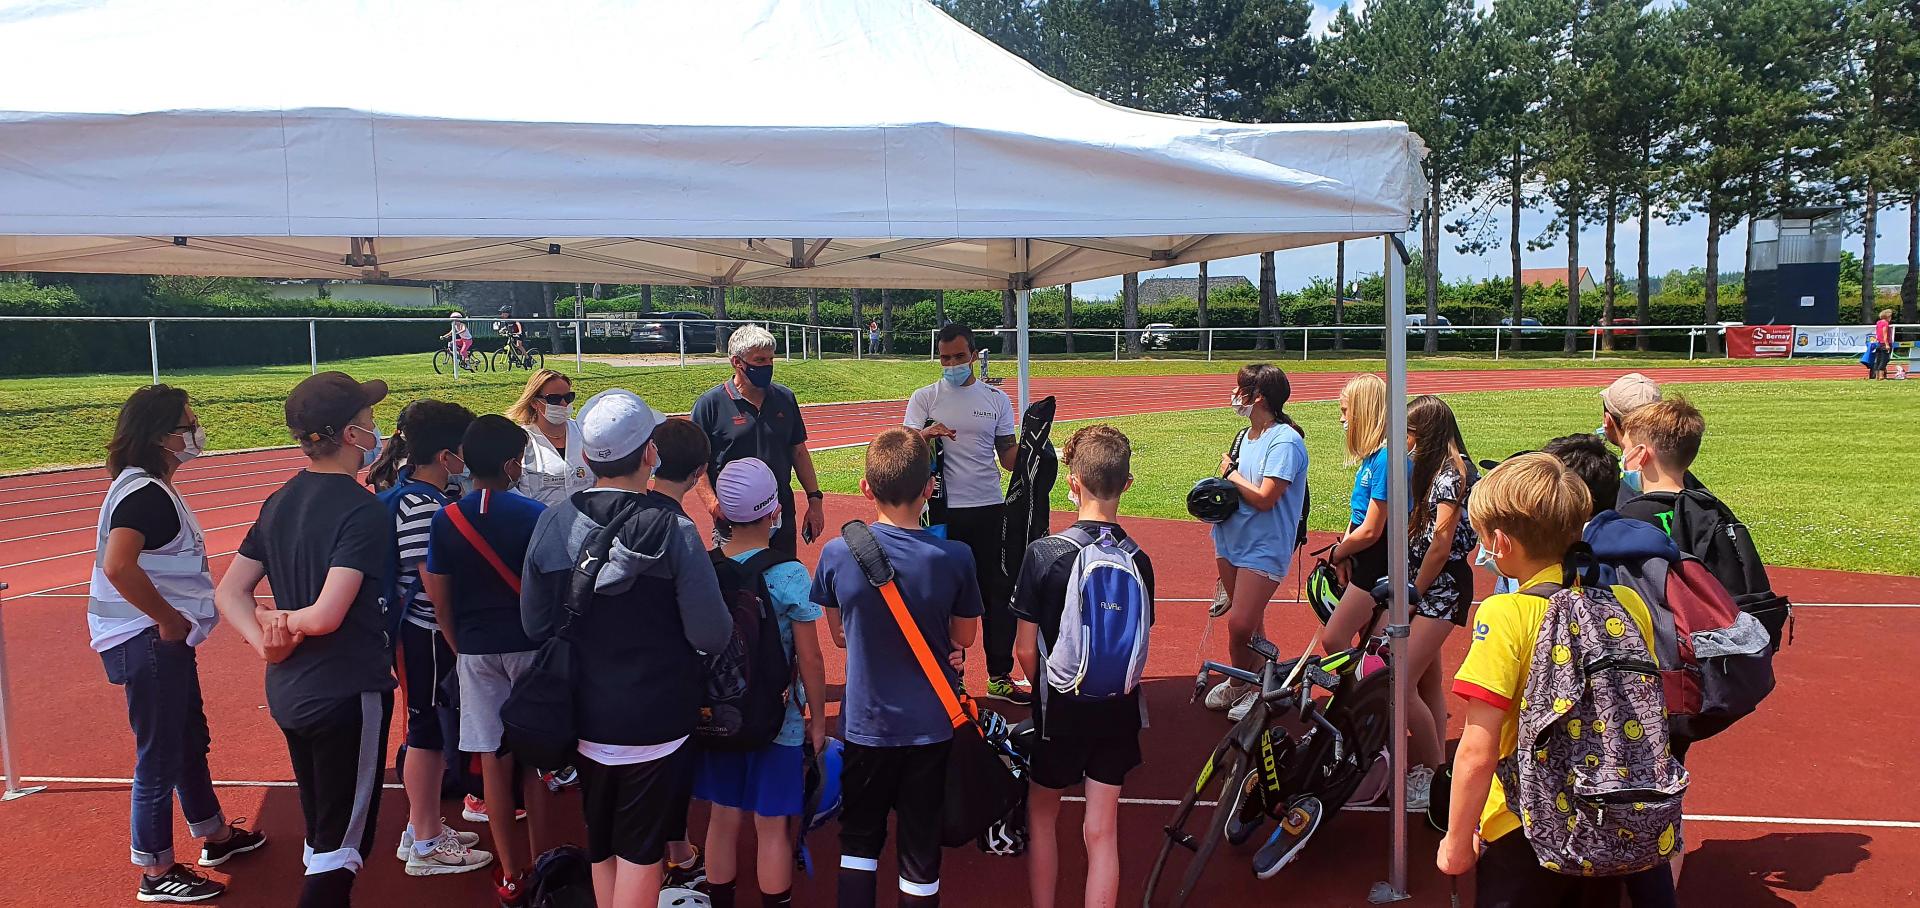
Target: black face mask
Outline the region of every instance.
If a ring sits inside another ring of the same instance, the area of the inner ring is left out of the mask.
[[[772,382],[774,368],[773,364],[761,365],[748,365],[743,363],[741,367],[747,381],[757,388],[764,389],[770,386]]]

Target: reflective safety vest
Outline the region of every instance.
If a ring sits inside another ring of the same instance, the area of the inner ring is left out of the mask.
[[[537,425],[523,426],[530,439],[522,458],[523,476],[514,490],[551,508],[570,498],[573,493],[594,486],[595,479],[584,460],[584,445],[576,418],[567,420],[565,456],[561,455]]]
[[[186,642],[195,646],[209,635],[218,621],[203,529],[175,489],[139,467],[129,467],[117,475],[109,487],[99,516],[95,559],[89,583],[88,617],[93,649],[103,652],[138,634],[156,622],[131,603],[106,578],[103,561],[113,510],[132,492],[147,484],[156,484],[173,501],[181,531],[164,545],[139,553],[138,563],[161,596],[194,625]]]

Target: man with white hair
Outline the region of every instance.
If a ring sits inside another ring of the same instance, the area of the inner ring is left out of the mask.
[[[810,542],[821,534],[826,516],[813,461],[806,445],[807,434],[799,404],[790,389],[773,381],[775,339],[765,328],[748,324],[733,332],[727,345],[734,376],[703,394],[693,407],[689,418],[708,435],[711,453],[706,483],[700,485],[714,519],[716,542],[726,536],[727,525],[712,491],[712,482],[729,462],[751,457],[764,461],[776,477],[782,516],[771,540],[771,548],[791,553],[796,551],[796,512],[791,480],[796,474],[809,502],[802,535]]]

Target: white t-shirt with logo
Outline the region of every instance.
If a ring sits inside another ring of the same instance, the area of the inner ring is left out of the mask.
[[[915,391],[909,399],[903,424],[917,430],[935,421],[955,431],[956,437],[943,440],[943,478],[948,507],[979,507],[1004,503],[995,438],[1016,435],[1016,426],[1010,398],[997,388],[977,379],[970,384],[957,388],[942,380]]]

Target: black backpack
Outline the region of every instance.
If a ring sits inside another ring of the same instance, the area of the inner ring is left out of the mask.
[[[591,868],[586,851],[578,845],[561,845],[541,854],[536,860],[526,886],[527,897],[526,904],[531,908],[592,908],[596,903],[592,887]]]
[[[1764,564],[1755,547],[1748,529],[1723,502],[1706,490],[1689,488],[1677,493],[1669,534],[1677,546],[1685,553],[1699,559],[1732,597],[1739,609],[1757,618],[1767,630],[1773,651],[1780,649],[1783,632],[1791,619],[1791,604],[1788,599],[1773,592]]]
[[[754,750],[773,742],[783,723],[794,672],[780,634],[774,605],[763,574],[774,566],[798,560],[791,555],[769,547],[740,564],[716,548],[710,553],[724,603],[732,616],[733,632],[725,649],[710,656],[707,691],[694,735],[705,747],[722,750]]]

